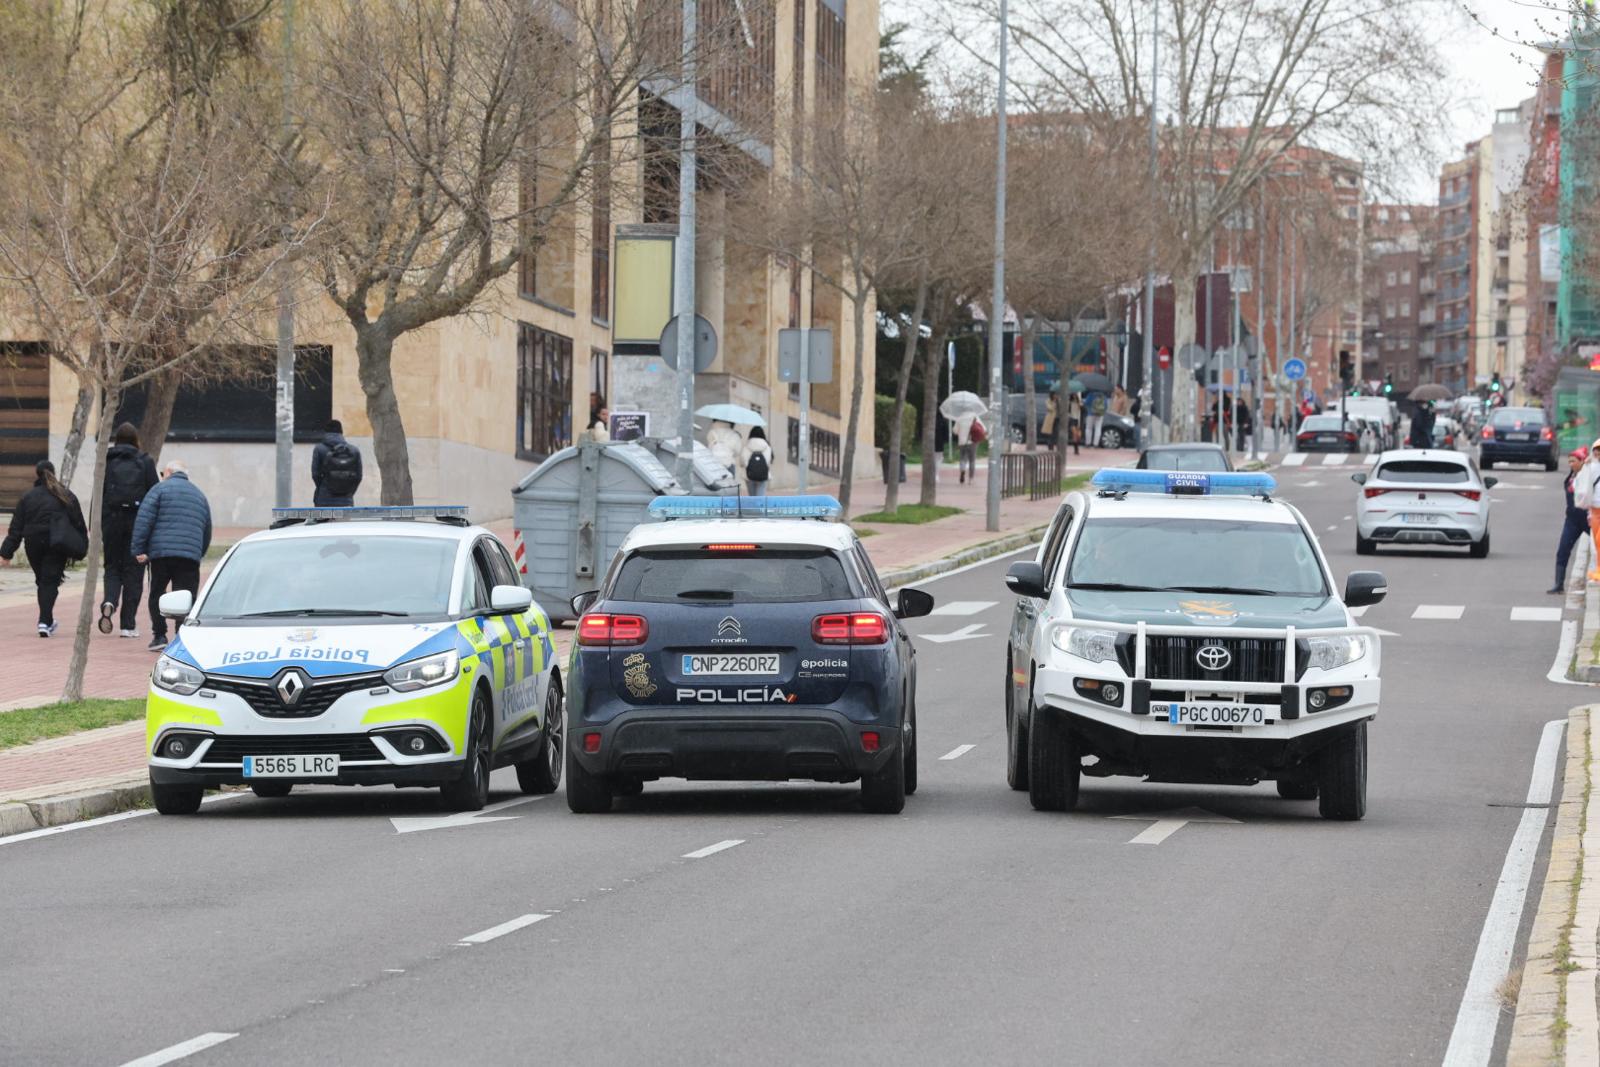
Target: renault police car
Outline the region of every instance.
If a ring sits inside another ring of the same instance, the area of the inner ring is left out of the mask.
[[[280,508],[273,529],[245,537],[224,556],[198,596],[169,592],[160,601],[161,612],[184,622],[153,669],[147,703],[149,772],[154,806],[164,814],[194,813],[205,787],[247,783],[260,796],[285,796],[295,784],[438,786],[449,808],[475,811],[486,804],[491,769],[514,764],[521,787],[531,793],[553,793],[562,775],[563,699],[547,619],[516,579],[509,553],[490,532],[467,524],[465,508]]]
[[[841,508],[830,496],[764,497],[682,497],[657,499],[649,510],[659,521],[639,525],[626,537],[599,590],[573,598],[580,619],[568,673],[570,736],[566,773],[568,806],[575,812],[608,811],[615,796],[637,795],[645,782],[668,777],[696,780],[809,780],[860,783],[867,811],[898,813],[917,783],[915,650],[899,619],[928,614],[934,601],[926,592],[907,588],[890,598],[851,527],[837,521]]]
[[[1076,804],[1081,776],[1132,775],[1154,781],[1248,785],[1272,779],[1285,799],[1318,799],[1325,818],[1360,819],[1365,813],[1367,724],[1379,710],[1381,650],[1377,631],[1353,625],[1348,608],[1378,602],[1388,589],[1376,572],[1352,572],[1341,596],[1315,537],[1297,509],[1270,496],[1276,486],[1269,475],[1105,470],[1063,502],[1034,560],[1011,565],[1005,581],[1018,597],[1009,639],[1005,694],[1009,741],[1008,780],[1040,810],[1069,810]]]

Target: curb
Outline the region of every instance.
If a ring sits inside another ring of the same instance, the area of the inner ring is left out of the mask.
[[[925,563],[882,572],[880,579],[886,588],[895,589],[920,582],[941,574],[1025,548],[1038,542],[1047,530],[1049,524],[1045,523],[975,545],[954,554]]]
[[[148,806],[150,801],[148,784],[139,782],[77,792],[35,800],[0,803],[0,837],[38,830]]]

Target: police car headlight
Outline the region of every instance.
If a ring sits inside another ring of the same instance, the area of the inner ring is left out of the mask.
[[[163,654],[157,661],[152,672],[152,682],[157,688],[181,695],[192,695],[204,684],[204,676],[199,670]]]
[[[1364,636],[1351,635],[1334,637],[1312,638],[1307,641],[1307,661],[1309,666],[1327,670],[1339,668],[1364,657],[1367,652],[1367,640]]]
[[[459,660],[455,650],[407,662],[390,669],[383,676],[383,681],[396,691],[407,692],[453,682],[459,673]]]
[[[1091,662],[1114,661],[1117,656],[1116,644],[1118,635],[1112,631],[1070,627],[1056,630],[1051,639],[1057,649]]]

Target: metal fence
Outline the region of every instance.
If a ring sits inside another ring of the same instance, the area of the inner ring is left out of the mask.
[[[818,474],[838,478],[842,472],[840,443],[840,436],[836,433],[821,428],[813,424],[809,429],[810,470]],[[787,424],[787,454],[790,464],[799,464],[799,420],[789,416]]]
[[[1001,456],[1002,497],[1014,497],[1026,494],[1029,500],[1052,499],[1060,495],[1062,478],[1062,457],[1055,450],[1031,452],[1008,452]]]

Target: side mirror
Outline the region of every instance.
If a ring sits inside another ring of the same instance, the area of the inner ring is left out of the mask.
[[[1042,599],[1047,596],[1044,571],[1040,564],[1030,561],[1012,563],[1005,576],[1005,583],[1015,595]]]
[[[1500,482],[1496,476],[1488,476],[1483,478],[1483,482],[1485,489],[1491,489]]]
[[[600,593],[596,590],[591,590],[574,595],[569,602],[575,616],[582,616],[599,598]]]
[[[906,619],[927,616],[932,612],[935,604],[934,596],[922,590],[911,588],[903,588],[898,591],[894,614],[897,618]]]
[[[1358,485],[1364,485],[1368,479],[1367,473],[1363,472],[1359,472],[1351,475],[1351,480]]]
[[[163,594],[158,601],[158,611],[165,618],[184,619],[192,609],[194,601],[193,594],[186,590],[177,590]]]
[[[1352,608],[1375,604],[1383,600],[1388,591],[1387,582],[1382,573],[1373,571],[1355,571],[1348,575],[1343,599],[1346,606]]]
[[[519,614],[529,609],[533,600],[531,590],[519,585],[500,585],[492,588],[490,596],[491,612],[495,614]]]

